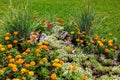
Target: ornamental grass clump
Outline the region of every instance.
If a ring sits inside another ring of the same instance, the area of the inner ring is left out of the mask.
[[[29,37],[30,33],[31,32],[32,32],[34,28],[33,24],[34,26],[34,23],[32,18],[31,11],[29,9],[28,0],[22,1],[24,0],[18,0],[15,2],[19,3],[17,7],[17,8],[13,6],[15,4],[13,4],[15,1],[10,0],[10,5],[8,15],[6,12],[5,16],[6,15],[2,21],[3,28],[4,32],[14,33],[14,35],[20,34],[17,36],[19,39],[25,38],[23,39],[27,39]],[[7,33],[6,35],[11,35]],[[8,40],[7,37],[6,40]]]

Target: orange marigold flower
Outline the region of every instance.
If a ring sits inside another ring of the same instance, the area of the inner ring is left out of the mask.
[[[34,39],[38,38],[36,37],[38,36],[33,34],[31,37]]]
[[[117,50],[118,48],[119,47],[115,45],[114,48],[115,49]]]
[[[12,80],[10,78],[6,78],[6,80]]]
[[[43,45],[41,46],[39,47],[46,50],[49,48],[45,45]]]
[[[50,74],[52,75],[50,76],[52,80],[55,80],[57,77],[55,73],[52,73],[54,74]]]
[[[65,63],[61,60],[60,59],[60,64],[64,64]]]
[[[79,36],[80,32],[80,31],[78,31],[77,33]]]
[[[38,63],[41,65],[45,64],[41,61]]]
[[[77,66],[72,66],[72,70],[77,70]]]
[[[13,42],[15,45],[18,41],[17,40],[13,40]]]
[[[49,42],[45,41],[44,43],[45,45],[49,45]]]
[[[38,46],[42,46],[42,43],[40,42],[39,41]]]
[[[19,59],[15,62],[18,64],[23,64],[24,62],[24,60],[23,59]]]
[[[16,31],[12,34],[17,35],[18,35],[18,32]]]
[[[81,45],[84,41],[85,40],[80,40]]]
[[[27,43],[30,44],[32,43],[32,40],[27,40]]]
[[[16,67],[12,67],[12,71],[14,72],[17,72],[18,70],[18,68]]]
[[[86,80],[87,78],[86,74],[85,76],[84,74],[82,77],[82,80]]]
[[[31,66],[35,66],[36,65],[35,61],[31,61],[30,64]]]
[[[93,44],[95,43],[94,40],[90,40],[90,43]]]
[[[13,57],[10,55],[9,54],[8,59],[11,59]]]
[[[30,48],[26,49],[25,53],[26,51],[26,53],[30,53],[30,49],[28,49]]]
[[[9,49],[12,48],[12,44],[8,44],[8,46],[7,46]]]
[[[16,60],[13,58],[12,58],[8,61],[11,63],[12,63]]]
[[[17,55],[16,58],[19,59],[21,58],[21,55]]]
[[[30,64],[25,64],[25,67],[28,68],[30,67]]]

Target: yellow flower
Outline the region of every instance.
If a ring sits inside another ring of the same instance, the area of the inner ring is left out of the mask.
[[[43,44],[40,42],[39,41],[38,46],[41,46]]]
[[[47,58],[45,58],[41,59],[45,62],[47,62]]]
[[[113,43],[113,40],[109,40],[108,43],[108,44]]]
[[[41,61],[38,63],[41,65],[45,64]]]
[[[8,32],[7,31],[6,36],[9,36],[12,35]]]
[[[6,41],[10,40],[10,37],[5,37],[5,39]]]
[[[4,73],[3,72],[3,70],[0,70],[0,74]]]
[[[58,63],[59,61],[59,59],[55,59],[54,62]]]
[[[35,51],[36,53],[40,53],[40,49],[36,49]]]
[[[109,36],[112,36],[112,33],[109,33]]]
[[[32,71],[30,71],[28,72],[29,76],[34,76],[34,72]]]
[[[27,80],[26,77],[22,77],[22,80]]]
[[[105,41],[104,37],[103,39],[102,37],[101,42],[104,43]]]
[[[77,42],[81,41],[77,38],[76,41]]]
[[[14,78],[11,80],[21,80],[18,78]]]
[[[5,51],[5,48],[1,48],[1,51]]]
[[[2,46],[4,45],[0,44],[0,48],[4,47]]]
[[[37,57],[41,56],[41,54],[37,53],[36,54]]]
[[[109,53],[110,51],[107,47],[105,50],[105,53]]]
[[[21,70],[21,74],[23,74],[27,72],[27,69],[23,68]]]
[[[22,55],[26,56],[28,54],[25,52],[23,52]]]
[[[74,31],[70,32],[71,34],[72,36],[74,33]]]
[[[17,55],[16,58],[19,59],[21,58],[21,55]]]
[[[57,77],[55,73],[52,73],[54,74],[50,74],[52,75],[50,76],[52,80],[55,80]]]

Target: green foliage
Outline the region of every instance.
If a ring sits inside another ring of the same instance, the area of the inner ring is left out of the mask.
[[[23,1],[18,0],[17,2],[19,3],[17,8],[15,8],[12,4],[12,2],[9,3],[11,3],[10,6],[8,14],[5,13],[6,16],[4,17],[3,22],[3,27],[6,33],[7,32],[14,33],[12,32],[17,31],[19,34],[18,38],[21,39],[21,38],[25,38],[25,39],[29,37],[27,36],[29,36],[31,31],[34,29],[33,22],[33,21],[30,10],[28,8],[28,4],[27,0]]]
[[[78,18],[79,22],[78,23],[79,26],[81,31],[85,31],[83,32],[89,33],[93,30],[94,26],[93,26],[95,18],[95,15],[93,11],[88,7],[88,8],[84,10],[80,16]]]

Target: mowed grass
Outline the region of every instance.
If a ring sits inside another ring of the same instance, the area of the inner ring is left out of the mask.
[[[52,21],[54,21],[58,19],[59,17],[63,19],[65,23],[67,23],[71,20],[75,20],[74,17],[75,17],[79,14],[81,14],[81,13],[84,8],[84,2],[85,0],[30,0],[30,8],[33,13],[33,15],[39,17],[37,18],[46,19]],[[102,34],[104,35],[108,35],[108,33],[112,33],[114,36],[118,38],[118,42],[120,42],[120,8],[119,3],[120,5],[120,0],[98,0],[100,1],[96,0],[86,0],[88,4],[93,8],[96,14],[96,17],[102,19],[103,19],[103,20],[100,25],[96,26],[98,27],[96,31],[96,33]],[[9,3],[9,0],[0,0],[0,16],[1,16],[7,11]],[[16,5],[18,4],[17,2]],[[16,0],[12,0],[14,1]]]

